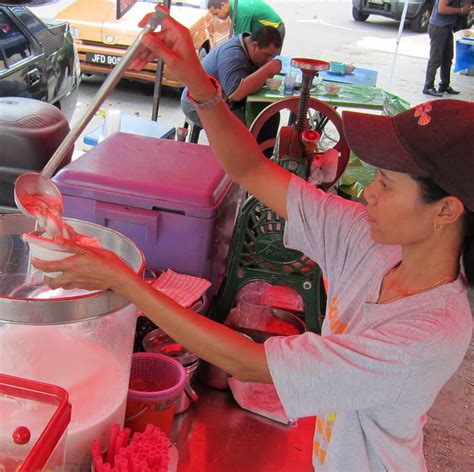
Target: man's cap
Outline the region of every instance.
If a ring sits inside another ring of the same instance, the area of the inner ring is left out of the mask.
[[[468,210],[474,211],[474,103],[460,100],[449,100],[441,99],[424,103],[393,116],[384,116],[353,112],[343,112],[343,126],[345,137],[351,150],[362,160],[376,167],[417,176],[429,177],[450,195],[458,196]]]

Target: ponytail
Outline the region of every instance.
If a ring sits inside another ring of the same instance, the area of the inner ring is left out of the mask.
[[[464,272],[469,286],[474,286],[474,212],[468,211],[466,210],[464,218],[464,229],[465,229],[462,253],[462,263]]]
[[[461,259],[464,273],[466,277],[469,286],[474,286],[474,212],[466,210],[463,215],[464,237],[462,248]],[[418,184],[422,201],[426,204],[430,204],[450,195],[450,194],[446,192],[434,181],[429,177],[425,177],[411,176]]]

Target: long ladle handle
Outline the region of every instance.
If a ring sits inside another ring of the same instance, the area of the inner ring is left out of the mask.
[[[95,95],[92,103],[83,115],[71,129],[41,172],[41,175],[49,179],[51,177],[81,133],[85,128],[100,106],[105,99],[114,88],[120,79],[122,75],[134,57],[140,46],[143,36],[147,33],[155,30],[162,22],[168,14],[158,7],[150,17],[148,22],[122,58],[122,59],[114,68]]]

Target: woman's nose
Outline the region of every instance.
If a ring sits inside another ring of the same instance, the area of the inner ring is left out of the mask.
[[[374,183],[375,182],[371,182],[364,190],[363,195],[364,199],[369,203],[373,202],[374,198],[375,198]]]

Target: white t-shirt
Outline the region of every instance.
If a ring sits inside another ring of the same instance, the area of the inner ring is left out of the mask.
[[[319,191],[294,175],[290,183],[288,198],[288,220],[285,231],[285,245],[303,252],[318,263],[328,280],[329,287],[327,309],[321,336],[311,333],[288,337],[274,337],[265,342],[266,355],[274,384],[288,416],[293,418],[317,415],[313,453],[313,464],[316,471],[358,472],[385,471],[397,472],[426,471],[422,447],[425,415],[442,387],[460,364],[470,342],[472,331],[472,316],[467,296],[467,288],[463,278],[429,291],[380,305],[376,303],[383,277],[401,258],[401,247],[375,244],[371,238],[364,206]]]

